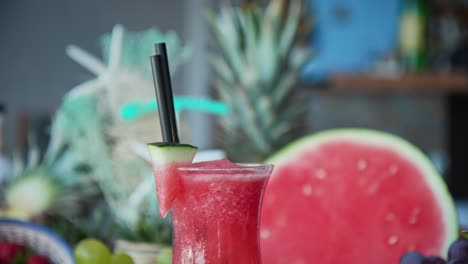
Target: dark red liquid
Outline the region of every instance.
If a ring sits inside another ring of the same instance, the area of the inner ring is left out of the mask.
[[[258,240],[259,218],[259,209],[263,190],[270,170],[253,171],[249,169],[241,170],[212,171],[208,169],[197,171],[186,171],[181,173],[182,188],[181,193],[175,201],[172,209],[174,242],[173,243],[173,264],[254,264],[261,263]]]

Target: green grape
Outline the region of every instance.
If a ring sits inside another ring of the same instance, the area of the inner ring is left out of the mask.
[[[111,261],[111,255],[110,251],[106,245],[100,241],[92,238],[88,238],[83,240],[79,242],[75,248],[74,253],[76,260],[77,264],[109,264]]]
[[[114,254],[111,259],[111,264],[134,264],[134,262],[132,258],[128,255],[124,253],[120,252],[115,254]]]
[[[156,264],[171,264],[172,262],[172,249],[170,248],[165,248],[161,250],[161,251],[158,255],[156,259]]]

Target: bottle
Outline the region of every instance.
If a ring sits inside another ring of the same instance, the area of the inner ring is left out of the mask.
[[[407,72],[417,72],[422,70],[425,68],[427,61],[426,47],[427,13],[427,6],[424,0],[405,0],[403,4],[403,8],[400,15],[399,42],[399,48],[402,65]]]

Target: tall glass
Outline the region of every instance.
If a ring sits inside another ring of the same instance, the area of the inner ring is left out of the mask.
[[[241,164],[239,168],[179,168],[182,184],[182,194],[175,200],[172,208],[173,228],[173,264],[261,264],[259,246],[259,216],[262,194],[267,180],[272,170],[272,165],[254,164]]]

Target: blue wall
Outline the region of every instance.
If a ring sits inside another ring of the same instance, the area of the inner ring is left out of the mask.
[[[304,78],[309,80],[323,77],[330,73],[337,72],[352,72],[369,70],[378,57],[391,53],[396,45],[399,8],[400,0],[311,0],[309,8],[314,19],[314,25],[311,46],[318,53],[304,68]]]

